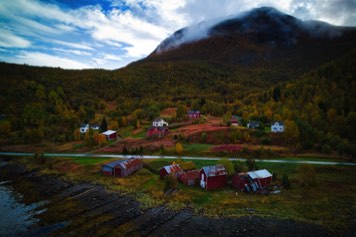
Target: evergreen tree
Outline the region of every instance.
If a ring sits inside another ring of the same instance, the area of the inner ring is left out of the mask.
[[[103,132],[107,131],[107,122],[105,118],[103,118],[100,126],[100,131]]]

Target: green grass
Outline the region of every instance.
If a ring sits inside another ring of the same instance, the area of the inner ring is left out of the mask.
[[[209,144],[184,144],[183,147],[184,151],[190,153],[195,153],[208,152],[209,150],[213,145]]]
[[[50,158],[45,165],[48,169],[50,163],[52,167],[48,172],[62,172],[63,162],[73,162],[79,164],[79,168],[63,174],[70,178],[79,181],[93,181],[101,183],[110,189],[132,194],[141,202],[144,209],[165,204],[173,208],[184,208],[188,206],[197,211],[202,211],[207,215],[215,216],[220,215],[235,217],[250,215],[275,218],[290,219],[320,224],[332,228],[348,228],[352,223],[346,220],[352,219],[352,215],[356,210],[356,186],[354,182],[356,178],[356,167],[313,165],[317,175],[317,184],[313,187],[302,187],[299,183],[297,168],[299,164],[271,163],[257,162],[258,169],[266,169],[272,173],[277,174],[276,184],[281,183],[282,174],[288,174],[291,185],[291,190],[281,189],[282,193],[269,195],[247,194],[239,191],[228,185],[224,188],[212,191],[206,191],[198,186],[190,187],[178,183],[179,192],[166,196],[163,191],[165,184],[164,180],[160,180],[158,174],[159,169],[165,165],[172,164],[173,160],[161,159],[144,160],[145,166],[151,169],[143,169],[125,178],[105,177],[99,174],[100,164],[113,160],[109,158],[71,157],[64,158]],[[214,160],[192,160],[198,168],[209,165],[213,165],[219,162]],[[31,167],[36,168],[34,162],[25,157],[21,162],[27,162]]]
[[[145,138],[146,136],[146,131],[144,128],[144,130],[134,135],[129,136],[132,138]]]

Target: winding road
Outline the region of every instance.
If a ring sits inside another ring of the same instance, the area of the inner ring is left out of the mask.
[[[337,165],[352,166],[356,166],[356,163],[348,162],[323,161],[308,160],[302,159],[304,160],[294,160],[272,159],[255,159],[256,162],[277,163],[285,163],[296,164],[305,163],[319,165]],[[44,153],[45,156],[50,157],[81,157],[104,158],[129,158],[133,156],[133,155],[108,154],[76,153]],[[207,157],[203,157],[181,156],[158,156],[144,155],[140,158],[147,159],[172,159],[195,160],[220,160],[226,158]],[[33,153],[9,152],[0,152],[0,155],[9,156],[32,156],[35,154]],[[247,159],[241,158],[227,158],[230,160],[240,161],[244,161]]]

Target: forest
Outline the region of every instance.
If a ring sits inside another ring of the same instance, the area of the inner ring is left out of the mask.
[[[122,69],[112,71],[99,69],[85,70],[64,70],[59,68],[37,67],[4,63],[0,63],[0,104],[0,144],[32,144],[54,139],[60,143],[79,139],[78,128],[83,123],[100,124],[105,117],[110,128],[116,129],[154,119],[164,108],[181,106],[200,111],[204,114],[221,117],[233,115],[241,116],[244,124],[251,120],[258,120],[267,125],[274,121],[283,120],[289,129],[288,139],[284,140],[284,145],[298,151],[312,150],[326,153],[335,152],[353,157],[356,155],[356,110],[356,80],[356,51],[354,50],[341,57],[317,67],[294,70],[279,64],[244,66],[211,61],[167,61],[163,62],[145,61],[134,63]]]

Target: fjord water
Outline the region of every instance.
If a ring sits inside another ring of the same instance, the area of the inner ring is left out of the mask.
[[[27,205],[21,202],[22,196],[18,193],[13,190],[9,184],[9,181],[0,182],[0,236],[29,236],[29,228],[39,220],[34,217],[36,210],[40,205],[39,203],[34,203]]]

